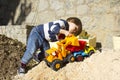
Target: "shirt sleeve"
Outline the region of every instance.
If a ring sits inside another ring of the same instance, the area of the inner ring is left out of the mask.
[[[50,31],[54,34],[58,34],[60,30],[60,26],[59,23],[55,23],[57,24],[52,25],[50,30],[52,30]]]
[[[51,29],[50,29],[52,33],[58,34],[61,28],[62,29],[68,30],[68,26],[69,28],[67,21],[61,19],[59,20],[54,22],[54,23],[51,27]]]

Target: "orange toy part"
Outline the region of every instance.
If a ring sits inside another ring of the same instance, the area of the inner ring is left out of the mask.
[[[73,35],[72,36],[64,37],[66,38],[58,42],[57,43],[58,48],[55,48],[53,47],[47,50],[46,51],[47,54],[49,54],[46,58],[48,62],[51,62],[55,60],[56,59],[58,59],[62,61],[63,59],[67,57],[68,54],[69,56],[70,52],[70,51],[65,48],[69,45],[76,46],[80,46],[78,39],[78,38]]]
[[[68,36],[63,40],[59,41],[62,43],[67,45],[66,46],[71,44],[73,46],[80,46],[78,39],[78,38],[73,35],[72,36]]]

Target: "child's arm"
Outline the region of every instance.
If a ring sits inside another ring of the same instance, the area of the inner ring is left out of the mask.
[[[72,36],[71,32],[70,34],[69,31],[62,29],[60,29],[59,33],[61,34],[65,34],[65,36]]]

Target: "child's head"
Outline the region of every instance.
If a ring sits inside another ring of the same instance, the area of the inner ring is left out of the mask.
[[[67,21],[69,25],[69,32],[75,35],[76,36],[80,34],[82,30],[82,25],[81,20],[75,17],[71,17],[67,19]]]

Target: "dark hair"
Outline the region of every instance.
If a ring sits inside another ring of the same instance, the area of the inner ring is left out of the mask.
[[[75,36],[79,35],[81,33],[82,29],[82,23],[80,19],[76,17],[70,17],[65,21],[71,22],[77,25],[78,26],[78,30],[75,34]]]

